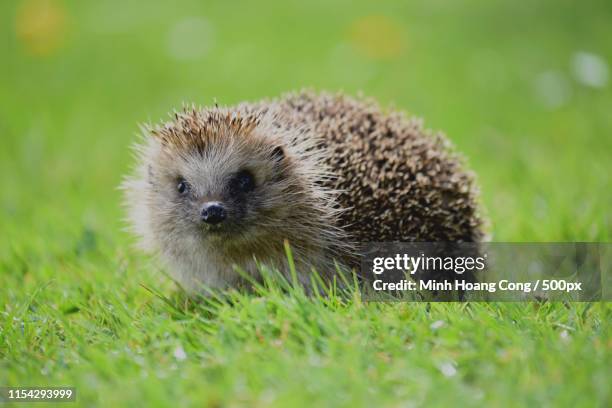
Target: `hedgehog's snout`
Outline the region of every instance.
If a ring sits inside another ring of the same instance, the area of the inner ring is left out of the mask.
[[[200,217],[202,221],[208,224],[214,225],[218,224],[222,222],[226,219],[227,215],[225,208],[222,203],[218,202],[208,202],[203,205],[200,213]]]

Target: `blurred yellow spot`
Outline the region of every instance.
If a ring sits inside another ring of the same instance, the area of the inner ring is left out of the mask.
[[[358,50],[366,56],[373,59],[388,59],[398,57],[403,51],[405,47],[403,35],[403,30],[400,24],[388,17],[380,15],[371,15],[356,20],[351,24],[349,32],[351,42],[355,47]]]
[[[23,0],[18,7],[16,17],[16,35],[18,40],[24,47],[28,53],[37,56],[46,56],[50,55],[61,47],[65,39],[66,25],[66,12],[62,5],[56,0]]]

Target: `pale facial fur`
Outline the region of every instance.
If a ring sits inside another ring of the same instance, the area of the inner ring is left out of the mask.
[[[136,146],[138,165],[134,174],[123,183],[130,224],[144,248],[160,255],[176,279],[189,291],[198,291],[202,285],[219,288],[237,285],[241,279],[234,265],[257,277],[256,260],[286,271],[286,257],[282,242],[288,240],[297,257],[318,268],[329,268],[333,262],[331,254],[342,233],[334,226],[338,212],[334,205],[335,193],[322,187],[321,178],[327,175],[316,147],[316,141],[306,128],[284,129],[277,114],[270,112],[242,112],[242,118],[227,110],[214,108],[209,110],[192,110],[176,115],[175,120],[145,132],[143,143]]]

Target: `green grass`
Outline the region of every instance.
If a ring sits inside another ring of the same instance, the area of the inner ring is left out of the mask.
[[[0,3],[0,129],[0,385],[75,385],[80,405],[243,405],[453,405],[609,406],[611,402],[612,341],[610,304],[463,304],[365,303],[355,296],[348,300],[305,298],[298,289],[283,293],[273,286],[251,295],[230,292],[223,302],[184,305],[171,282],[155,262],[132,248],[133,239],[122,230],[119,183],[131,162],[129,148],[140,121],[157,121],[184,101],[210,105],[215,98],[222,104],[270,96],[301,87],[363,93],[425,118],[427,127],[444,129],[478,174],[495,241],[609,241],[611,233],[612,82],[598,89],[582,84],[572,72],[572,59],[580,50],[595,54],[612,64],[612,9],[607,2],[538,1],[538,5],[496,1],[338,2],[221,2],[179,1],[173,3],[50,1],[57,24],[35,25],[38,0]],[[553,72],[564,97],[551,106],[539,91],[544,74]],[[208,37],[209,46],[191,60],[175,59],[174,54],[200,48],[190,35],[180,35],[191,26]],[[197,15],[207,22],[178,24]]]

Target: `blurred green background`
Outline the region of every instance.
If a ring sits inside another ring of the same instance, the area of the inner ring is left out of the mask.
[[[447,406],[462,401],[474,406],[533,405],[610,406],[611,316],[610,304],[368,304],[360,302],[319,301],[272,291],[255,296],[234,294],[230,303],[189,311],[143,289],[143,284],[167,295],[173,287],[150,258],[131,248],[133,240],[123,229],[121,197],[116,187],[132,164],[130,149],[141,123],[159,121],[184,102],[232,104],[307,87],[365,95],[423,118],[427,127],[446,132],[479,176],[483,202],[491,219],[493,241],[609,241],[611,234],[612,174],[612,2],[550,0],[529,2],[480,0],[358,1],[134,1],[2,0],[0,10],[0,385],[76,385],[83,405],[185,405],[184,397],[195,405],[279,405],[396,405],[412,402]]]
[[[1,200],[3,239],[54,241],[86,227],[116,238],[121,225],[117,185],[130,164],[129,148],[141,122],[164,120],[166,113],[186,102],[231,104],[239,101],[273,96],[304,87],[363,94],[424,118],[427,127],[445,131],[467,158],[481,180],[484,202],[492,220],[494,241],[608,240],[610,235],[612,123],[612,96],[609,71],[612,58],[612,7],[609,1],[540,1],[527,3],[504,1],[419,1],[415,2],[301,1],[256,2],[240,1],[178,1],[174,2],[25,0],[3,2],[0,6],[2,41],[0,72]]]

